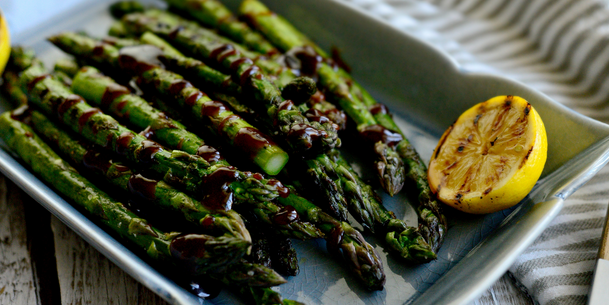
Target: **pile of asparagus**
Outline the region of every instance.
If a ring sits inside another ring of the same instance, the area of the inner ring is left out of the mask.
[[[411,263],[424,263],[435,259],[448,224],[427,184],[426,167],[385,106],[376,102],[339,64],[286,21],[256,0],[244,0],[237,18],[217,0],[167,0],[171,12],[145,7],[136,2],[120,2],[110,7],[117,20],[105,38],[94,38],[82,33],[64,32],[48,39],[74,58],[57,61],[51,74],[28,49],[14,48],[3,78],[2,91],[18,108],[0,116],[0,136],[32,169],[59,192],[147,254],[151,260],[167,262],[194,276],[204,276],[234,287],[258,304],[296,304],[267,288],[286,282],[282,275],[298,274],[297,258],[289,238],[307,239],[325,238],[329,252],[341,256],[368,290],[381,290],[386,279],[378,253],[348,221],[349,213],[366,229],[383,237],[391,251]],[[418,227],[409,226],[384,207],[372,186],[363,181],[341,154],[339,132],[357,134],[373,156],[379,183],[390,196],[398,193],[407,180],[417,192]],[[257,168],[265,174],[237,169],[226,160],[235,161],[239,167]],[[357,126],[347,129],[347,117]],[[298,194],[313,194],[309,199]]]

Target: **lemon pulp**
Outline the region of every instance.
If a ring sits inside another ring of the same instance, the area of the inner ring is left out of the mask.
[[[542,173],[547,154],[547,142],[545,128],[539,115],[527,101],[517,96],[498,96],[475,106],[464,112],[452,126],[443,135],[432,156],[428,172],[429,183],[433,192],[437,194],[439,200],[460,210],[474,214],[489,213],[510,207],[521,201],[531,190]]]

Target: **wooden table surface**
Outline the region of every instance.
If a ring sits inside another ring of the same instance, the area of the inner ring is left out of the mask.
[[[41,304],[167,304],[166,302],[142,285],[137,282],[101,254],[7,179],[0,174],[0,305]],[[533,300],[518,288],[507,273],[472,304],[534,304]]]

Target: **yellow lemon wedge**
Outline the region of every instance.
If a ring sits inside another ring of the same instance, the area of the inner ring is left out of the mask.
[[[8,60],[10,53],[10,38],[7,24],[4,16],[0,10],[0,74],[3,71]]]
[[[451,127],[446,130],[433,153],[428,170],[429,185],[440,201],[464,212],[475,214],[491,213],[511,207],[521,201],[532,189],[542,173],[547,156],[547,140],[545,128],[540,116],[526,100],[517,96],[497,96],[485,102],[478,104],[464,112]]]

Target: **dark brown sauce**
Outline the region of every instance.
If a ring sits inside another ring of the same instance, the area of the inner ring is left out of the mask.
[[[317,74],[317,70],[320,64],[325,61],[323,57],[318,54],[312,47],[308,46],[304,46],[291,49],[285,54],[285,63],[287,67],[297,70],[299,70],[301,75],[306,76],[314,76]]]
[[[125,87],[115,83],[110,83],[106,88],[102,96],[101,103],[101,107],[105,109],[106,108],[108,108],[113,101],[120,96],[124,95],[129,94],[131,93],[129,89]]]
[[[181,79],[177,79],[172,81],[168,89],[169,93],[174,96],[178,94],[184,89],[188,87],[192,87],[191,83],[185,80]]]
[[[207,215],[201,222],[201,226],[206,230],[213,230],[215,227],[215,217],[210,215]]]
[[[131,175],[128,182],[128,189],[132,195],[137,196],[146,200],[153,200],[157,198],[155,194],[158,181],[146,178],[140,174]]]
[[[363,129],[360,133],[367,139],[375,143],[380,141],[388,145],[393,146],[403,140],[402,136],[398,133],[387,129],[380,125],[376,124],[367,127]]]
[[[227,58],[234,55],[238,55],[239,53],[234,49],[221,53],[217,58],[217,60],[220,64],[221,63]],[[232,67],[232,64],[231,65]]]
[[[290,192],[289,188],[285,187],[279,180],[273,179],[269,179],[268,184],[275,187],[278,193],[282,198],[286,198],[289,196]]]
[[[85,102],[83,98],[77,95],[72,94],[67,97],[57,106],[57,110],[56,111],[58,116],[60,120],[62,120],[65,113],[73,106],[79,103],[83,103]]]
[[[320,111],[316,109],[312,108],[311,108],[305,112],[305,115],[309,121],[315,121],[323,124],[330,121],[328,117],[327,117]]]
[[[202,204],[209,208],[223,210],[229,210],[232,208],[233,198],[233,193],[230,187],[230,183],[237,181],[238,177],[238,173],[234,170],[230,168],[219,168],[205,178],[202,184]]]
[[[159,67],[164,67],[158,57],[163,55],[163,51],[156,47],[151,45],[139,45],[137,46],[124,47],[120,50],[118,59],[121,67],[128,70],[135,75],[139,75],[149,70]]]
[[[126,154],[131,142],[135,136],[132,132],[128,131],[125,131],[117,138],[116,143],[115,152],[120,155],[124,155]]]
[[[237,71],[241,65],[246,64],[246,63],[252,65],[254,64],[252,60],[248,58],[243,57],[243,58],[238,59],[231,63],[230,68],[233,71]]]
[[[82,113],[78,120],[78,122],[79,130],[82,131],[82,130],[89,119],[94,115],[102,112],[97,108],[89,108]]]
[[[197,269],[200,268],[199,260],[209,255],[206,250],[208,242],[213,242],[213,237],[208,235],[190,234],[186,234],[174,238],[170,244],[170,251],[173,257],[174,258],[180,261],[193,273],[198,273]]]
[[[83,157],[82,163],[84,167],[95,172],[102,175],[106,175],[111,166],[114,165],[115,169],[119,172],[126,172],[130,170],[129,168],[123,165],[119,164],[114,164],[108,154],[101,153],[97,151],[93,150],[88,150]]]
[[[311,95],[310,101],[311,105],[314,105],[323,101],[325,101],[325,96],[319,89],[312,97]]]
[[[223,132],[227,124],[230,124],[231,121],[240,119],[240,117],[236,115],[232,114],[228,116],[223,118],[221,122],[218,124],[217,129],[218,133],[223,134]]]
[[[36,85],[36,84],[45,79],[52,77],[48,74],[44,74],[34,78],[30,81],[28,82],[27,87],[28,91],[31,91]]]
[[[346,71],[347,73],[351,73],[351,68],[344,60],[341,55],[341,53],[339,49],[335,47],[331,47],[331,56],[333,63],[334,63],[339,67]]]
[[[179,150],[181,150],[184,142],[186,140],[183,138],[181,138],[178,143],[176,147]]]
[[[154,161],[155,155],[159,152],[163,150],[161,146],[157,143],[149,140],[145,140],[141,142],[142,148],[140,151],[138,155],[138,160],[143,163],[147,164]]]
[[[290,100],[284,100],[279,106],[277,110],[278,112],[284,110],[292,110],[294,106],[294,103]]]
[[[306,124],[297,124],[292,127],[288,134],[288,137],[292,138],[305,139],[310,137],[311,141],[308,141],[308,145],[309,149],[312,145],[312,142],[316,140],[321,137],[327,137],[327,133],[325,131],[321,131],[314,128],[310,125]]]
[[[153,130],[149,125],[148,127],[139,133],[139,135],[140,135],[147,139],[151,139],[155,134],[155,130]]]
[[[225,104],[219,101],[209,101],[204,103],[201,112],[202,115],[208,117],[216,117],[223,112],[226,111],[227,108]]]
[[[203,93],[199,91],[195,91],[189,96],[185,99],[185,104],[190,107],[194,106],[195,105],[197,100],[198,100],[205,95]]]
[[[178,35],[184,28],[181,26],[179,26],[174,29],[168,34],[169,39],[174,40]]]
[[[370,107],[369,106],[369,110],[373,115],[382,114],[388,114],[390,113],[388,109],[384,104],[378,103],[374,105]]]
[[[210,58],[218,60],[219,55],[225,52],[226,52],[234,50],[234,48],[232,45],[228,44],[224,44],[214,49],[210,52]]]
[[[344,231],[341,226],[337,225],[331,231],[329,235],[326,239],[326,245],[329,252],[333,254],[340,254],[340,246],[342,242],[344,235]]]
[[[252,76],[258,73],[259,72],[259,68],[256,66],[251,66],[251,67],[244,71],[240,76],[238,80],[234,80],[234,81],[238,81],[241,86],[245,86]]]
[[[213,147],[207,145],[203,145],[199,147],[197,151],[197,155],[201,157],[210,163],[215,162],[216,162],[223,159],[219,151],[218,151]]]
[[[241,151],[247,153],[250,159],[254,159],[261,150],[274,144],[269,138],[258,130],[254,128],[250,127],[244,127],[239,130],[233,140],[233,145]]]
[[[279,225],[287,225],[299,220],[299,216],[296,210],[291,206],[285,206],[278,212],[273,216],[273,223]]]
[[[104,54],[104,45],[103,43],[99,43],[95,45],[95,46],[92,50],[92,55],[95,56],[100,56]]]
[[[83,157],[83,163],[84,167],[95,172],[99,174],[105,175],[111,166],[112,165],[111,160],[107,155],[98,152],[94,150],[88,150]]]
[[[129,104],[129,101],[125,100],[123,100],[119,102],[116,106],[116,110],[120,112],[122,112],[125,107]],[[128,114],[123,114],[123,116],[126,115]]]

